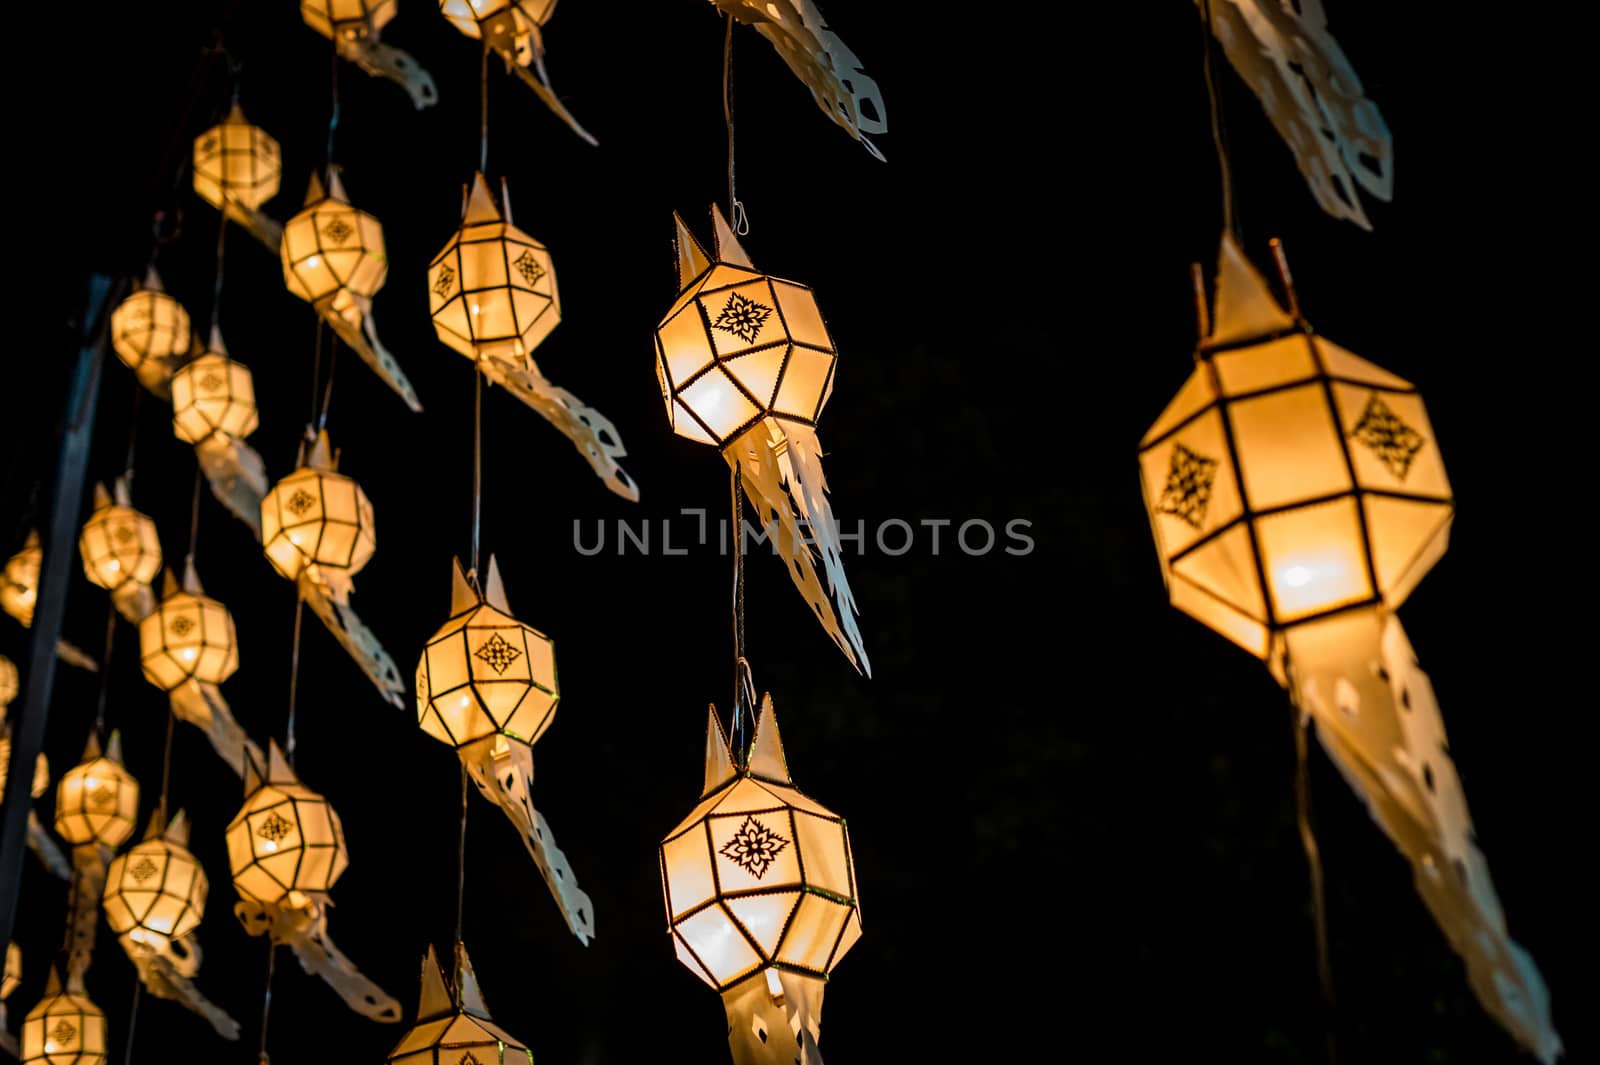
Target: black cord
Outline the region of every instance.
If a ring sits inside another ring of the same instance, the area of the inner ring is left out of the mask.
[[[480,148],[479,171],[487,176],[487,162],[489,147],[489,59],[491,50],[487,34],[485,34],[483,44],[481,59],[480,133]]]
[[[1242,234],[1238,226],[1225,124],[1223,120],[1219,88],[1216,82],[1213,51],[1214,24],[1211,0],[1202,0],[1203,30],[1203,70],[1208,96],[1211,130],[1218,161],[1220,178],[1224,229],[1242,243]]]
[[[317,417],[316,424],[319,430],[326,427],[337,365],[337,356],[339,348],[337,333],[329,329],[329,353],[327,377],[322,396],[320,408],[320,412]],[[321,332],[319,326],[319,338]]]
[[[743,204],[736,196],[735,171],[735,132],[732,97],[732,65],[734,20],[731,14],[727,18],[723,55],[722,101],[727,135],[727,150],[728,222],[733,233],[740,236],[748,232],[748,220]]]
[[[459,1004],[462,973],[460,963],[461,953],[460,946],[464,941],[464,900],[465,894],[467,838],[469,803],[469,775],[465,761],[461,765],[461,807],[458,850],[458,889],[453,953],[455,957],[453,980],[454,997]]]
[[[204,478],[202,469],[197,460],[191,505],[191,521],[188,550],[186,556],[187,563],[191,568],[196,557],[201,495],[201,489]]]
[[[473,435],[473,487],[471,543],[471,572],[475,586],[481,591],[480,568],[481,521],[482,503],[482,431],[483,409],[483,376],[475,366],[473,375],[475,385]]]
[[[1338,1065],[1337,1043],[1334,1026],[1336,1003],[1329,944],[1323,870],[1312,813],[1308,758],[1309,715],[1304,714],[1291,700],[1291,710],[1296,756],[1295,792],[1298,829],[1308,867],[1314,926],[1319,984],[1327,1015],[1325,1028],[1328,1065]]]
[[[732,611],[734,646],[734,672],[735,692],[730,729],[730,740],[736,759],[742,758],[745,748],[745,719],[751,708],[746,706],[745,605],[745,582],[743,540],[743,493],[740,470],[736,462],[731,472],[731,524],[733,567]]]

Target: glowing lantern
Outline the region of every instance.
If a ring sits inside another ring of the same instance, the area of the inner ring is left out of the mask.
[[[423,962],[417,1021],[386,1059],[387,1065],[457,1065],[464,1062],[485,1065],[533,1065],[532,1053],[492,1021],[479,989],[471,963],[463,944],[456,944],[456,959],[460,980],[459,997],[451,996],[431,945]]]
[[[9,559],[0,573],[0,608],[26,627],[31,627],[42,561],[42,550],[37,532],[30,531],[23,548]]]
[[[262,501],[261,518],[265,555],[279,574],[295,581],[307,568],[317,569],[322,580],[333,578],[345,582],[367,564],[376,548],[372,506],[356,481],[337,472],[337,456],[333,453],[326,431],[321,431],[303,464],[271,489]]]
[[[113,731],[103,755],[97,735],[91,734],[82,762],[62,775],[57,785],[55,823],[57,834],[75,847],[98,843],[115,850],[134,833],[140,791],[138,781],[122,766],[120,735]]]
[[[115,487],[115,498],[101,485],[96,485],[94,510],[80,533],[79,548],[85,572],[90,582],[111,592],[113,601],[122,614],[135,623],[147,615],[154,605],[149,585],[161,568],[162,556],[158,535],[153,520],[130,506],[126,481],[119,477]]]
[[[162,832],[159,820],[153,819],[148,838],[111,862],[102,899],[108,925],[117,935],[128,935],[140,943],[177,939],[196,929],[203,916],[209,885],[203,869],[187,848],[188,828],[181,811]]]
[[[397,0],[301,0],[302,19],[321,35],[332,40],[339,55],[356,64],[372,75],[389,78],[405,88],[418,110],[437,102],[437,92],[431,76],[407,53],[378,42],[381,29],[396,15]]]
[[[107,1060],[106,1022],[103,1012],[85,995],[81,974],[71,973],[64,991],[58,973],[52,968],[47,986],[45,998],[27,1014],[22,1027],[22,1061],[28,1065],[103,1065]]]
[[[397,13],[397,0],[301,0],[301,13],[305,22],[322,35],[331,38],[364,38],[381,30]]]
[[[281,238],[281,227],[258,209],[278,192],[281,178],[280,146],[270,135],[247,121],[236,101],[223,122],[207,130],[195,139],[193,153],[194,188],[202,198],[242,225],[271,250],[276,251]]]
[[[349,864],[342,824],[328,801],[299,782],[275,745],[270,748],[268,771],[264,779],[252,764],[247,781],[247,799],[225,832],[234,886],[241,896],[269,906],[290,899],[291,893],[325,896]]]
[[[848,833],[843,819],[799,792],[790,779],[769,695],[764,699],[749,751],[731,751],[713,709],[708,726],[705,785],[700,803],[660,844],[660,864],[670,932],[680,961],[723,995],[735,1062],[790,1061],[814,1054],[827,975],[862,934]]]
[[[816,421],[833,388],[836,354],[810,289],[757,271],[718,209],[712,208],[715,256],[708,256],[681,218],[675,215],[679,295],[655,331],[656,367],[670,425],[676,434],[720,448],[760,513],[763,528],[775,526],[774,538],[794,583],[832,639],[858,668],[871,675],[855,616],[855,601],[846,579],[837,525],[827,499]],[[811,544],[821,553],[827,588],[817,574]]]
[[[1393,613],[1445,550],[1452,509],[1449,484],[1423,403],[1410,383],[1315,335],[1301,316],[1281,254],[1279,264],[1290,301],[1285,312],[1230,237],[1223,238],[1212,321],[1203,323],[1196,370],[1141,443],[1140,460],[1145,497],[1172,603],[1267,662],[1303,714],[1315,721],[1318,740],[1413,867],[1418,890],[1469,969],[1472,984],[1486,1008],[1540,1059],[1553,1060],[1561,1045],[1549,1017],[1548,995],[1532,960],[1509,937],[1483,854],[1478,850],[1432,688]]]
[[[207,684],[219,684],[233,674],[239,663],[236,633],[232,616],[222,604],[204,594],[191,564],[186,570],[181,590],[169,569],[166,580],[165,594],[158,607],[139,623],[142,665],[145,678],[164,691],[172,691],[192,680]]]
[[[244,438],[257,428],[258,418],[251,372],[246,366],[229,358],[219,334],[214,332],[209,351],[177,370],[172,379],[173,422],[175,435],[185,442],[198,444],[212,437]]]
[[[110,320],[110,338],[113,349],[124,364],[134,371],[141,382],[159,394],[165,395],[171,375],[177,365],[189,354],[193,341],[191,319],[182,304],[164,291],[156,270],[152,266],[147,273],[143,286],[123,300],[113,311]]]
[[[441,14],[460,32],[472,39],[485,39],[491,48],[504,59],[508,70],[516,73],[571,130],[592,146],[598,143],[577,121],[555,94],[544,67],[544,48],[540,27],[548,21],[556,5],[556,0],[440,0]]]

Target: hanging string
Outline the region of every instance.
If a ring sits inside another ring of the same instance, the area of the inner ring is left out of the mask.
[[[469,777],[465,762],[462,762],[460,775],[461,809],[459,827],[458,860],[458,887],[454,941],[455,947],[452,952],[455,958],[452,984],[457,1002],[460,1002],[462,970],[460,962],[461,952],[458,946],[464,942],[464,899],[465,895],[469,784]]]
[[[108,694],[110,671],[118,614],[114,602],[108,605],[107,618],[99,671],[99,681],[94,728],[95,735],[104,741],[105,735],[105,718]]]
[[[197,460],[191,503],[191,521],[186,562],[188,566],[192,567],[196,556],[200,509],[201,491],[203,480],[203,471]]]
[[[299,663],[304,604],[297,587],[291,658],[291,671],[289,687],[288,710],[285,731],[285,755],[291,766],[294,766],[296,743],[296,721]]]
[[[1203,70],[1208,96],[1211,131],[1218,162],[1220,178],[1224,229],[1242,242],[1242,235],[1237,222],[1231,169],[1225,125],[1223,121],[1219,89],[1216,80],[1213,50],[1214,26],[1211,0],[1202,0],[1203,30]]]
[[[328,129],[326,147],[326,160],[328,175],[331,179],[333,171],[333,160],[335,139],[340,119],[339,75],[341,64],[337,43],[330,48],[331,62],[330,85],[330,119]]]
[[[475,386],[473,430],[473,483],[471,545],[471,568],[469,574],[475,587],[479,587],[480,549],[482,501],[482,457],[483,375],[475,370],[473,374]]]
[[[733,568],[732,609],[734,652],[734,683],[735,691],[730,730],[730,741],[736,757],[741,757],[745,749],[745,718],[751,709],[747,704],[748,680],[748,664],[745,655],[745,586],[743,540],[743,492],[739,468],[735,467],[731,475],[731,521]]]
[[[1337,1044],[1333,1022],[1336,1008],[1336,1002],[1329,947],[1323,870],[1312,816],[1308,756],[1309,717],[1291,703],[1296,755],[1295,793],[1298,828],[1308,867],[1312,901],[1319,983],[1327,1015],[1326,1038],[1328,1065],[1338,1065]]]
[[[337,334],[329,329],[329,356],[327,377],[321,400],[320,411],[316,418],[316,426],[320,430],[325,428],[333,391],[339,346]]]
[[[734,233],[741,236],[748,234],[749,224],[744,205],[736,196],[735,173],[735,134],[732,98],[732,64],[734,20],[731,13],[727,18],[723,55],[722,99],[727,135],[729,225]]]
[[[273,942],[269,935],[264,998],[261,1016],[258,1065],[271,1065],[267,1049],[273,983],[275,972],[275,962],[277,954],[277,944]]]
[[[135,460],[138,431],[138,421],[142,397],[144,390],[143,386],[136,380],[133,389],[133,397],[129,419],[130,425],[127,450],[123,470],[123,476],[129,483],[130,492]]]
[[[311,385],[311,413],[307,425],[314,425],[319,418],[319,399],[321,380],[321,376],[324,322],[319,313],[314,318],[316,325],[314,347],[313,370]]]
[[[211,332],[214,336],[218,332],[220,320],[220,305],[224,283],[224,272],[226,237],[228,229],[228,217],[224,209],[219,214],[218,230],[216,246],[216,269],[210,320]],[[208,336],[205,341],[208,345],[212,343],[212,339]]]
[[[480,136],[480,148],[479,171],[487,175],[487,164],[489,145],[489,63],[491,50],[487,33],[485,33],[481,58]]]
[[[142,997],[142,980],[135,975],[133,992],[130,1009],[127,1034],[125,1044],[124,1065],[131,1065],[137,1020]]]

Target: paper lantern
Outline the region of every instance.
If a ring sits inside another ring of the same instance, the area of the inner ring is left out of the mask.
[[[220,684],[234,673],[239,663],[237,640],[232,616],[223,604],[205,595],[191,564],[186,570],[181,589],[169,569],[163,599],[157,608],[139,623],[142,665],[145,678],[164,691],[171,691],[191,680],[209,684]]]
[[[0,654],[0,713],[15,699],[20,689],[20,682],[18,670],[14,663],[6,656]]]
[[[429,266],[430,313],[439,339],[454,350],[477,360],[491,355],[520,364],[560,322],[560,304],[552,260],[545,247],[511,224],[509,201],[503,215],[482,174],[477,173],[470,190],[462,225]]]
[[[269,906],[291,899],[294,894],[320,896],[326,894],[348,866],[348,853],[340,819],[326,799],[299,782],[275,745],[271,746],[265,775],[251,765],[245,803],[225,831],[233,883],[240,896]]]
[[[22,1027],[22,1061],[28,1065],[103,1065],[107,1060],[106,1022],[103,1012],[85,995],[80,974],[70,974],[64,991],[59,975],[52,969],[44,998],[27,1014]]]
[[[556,0],[441,0],[441,14],[458,30],[470,38],[477,39],[487,36],[493,41],[506,41],[517,56],[527,54],[528,60],[517,59],[522,66],[531,61],[538,27],[548,21],[556,5]]]
[[[20,985],[22,974],[22,958],[20,949],[14,941],[7,944],[4,962],[4,975],[0,982],[0,1001],[10,998]]]
[[[82,761],[62,775],[57,784],[55,822],[56,832],[71,845],[99,844],[115,849],[134,833],[140,791],[138,782],[124,767],[121,761],[120,734],[113,732],[103,755],[97,735],[91,734]]]
[[[285,224],[280,252],[287,286],[292,293],[309,302],[330,301],[336,311],[359,300],[369,300],[385,283],[388,264],[381,223],[373,216],[350,205],[337,171],[331,171],[326,191],[317,175],[312,176],[304,208]]]
[[[699,805],[662,841],[659,859],[670,934],[680,962],[723,994],[736,1061],[750,1060],[740,1048],[751,1040],[762,1047],[772,1047],[773,1060],[790,1060],[788,1039],[797,1041],[793,1056],[798,1061],[802,1044],[816,1039],[822,994],[828,974],[861,936],[861,923],[849,838],[843,819],[798,791],[790,778],[769,695],[763,701],[749,751],[731,750],[713,708],[708,725],[705,785]]]
[[[79,546],[86,576],[94,585],[114,591],[128,584],[148,585],[160,570],[162,559],[160,544],[154,523],[150,518],[128,505],[125,482],[119,480],[117,500],[101,485],[96,485],[94,510],[80,533]]]
[[[498,734],[527,745],[537,742],[552,722],[559,700],[553,640],[511,616],[497,567],[492,557],[482,594],[471,586],[459,563],[455,563],[451,617],[429,640],[416,670],[418,722],[425,732],[457,749]]]
[[[199,444],[214,438],[243,438],[253,432],[258,424],[252,374],[246,366],[229,358],[219,332],[213,330],[209,351],[175,371],[171,382],[174,432],[179,439],[189,443]]]
[[[316,568],[324,579],[336,575],[346,580],[365,566],[375,550],[375,530],[372,506],[359,485],[350,477],[337,473],[337,456],[333,453],[326,431],[320,431],[302,466],[276,484],[264,498],[260,509],[265,554],[279,574],[295,581],[307,568]]]
[[[162,289],[160,279],[153,267],[147,273],[143,287],[129,295],[113,310],[110,320],[110,338],[113,349],[124,364],[144,378],[143,369],[150,363],[165,364],[188,356],[193,341],[191,319],[182,304]],[[161,371],[163,378],[171,369],[163,365]]]
[[[201,197],[219,209],[231,202],[247,209],[257,208],[278,192],[281,174],[280,148],[277,142],[264,131],[250,124],[236,102],[222,123],[210,128],[195,138],[193,154],[194,188]]]
[[[301,14],[306,23],[323,35],[332,38],[360,39],[375,33],[388,23],[397,12],[397,0],[301,0]]]
[[[42,560],[42,550],[37,532],[30,531],[23,548],[9,559],[0,575],[0,608],[26,627],[31,627]]]
[[[181,810],[165,829],[153,818],[149,837],[112,861],[108,872],[102,900],[107,922],[117,935],[127,934],[138,943],[177,939],[194,930],[203,918],[209,886],[205,872],[187,848],[188,829]]]
[[[387,1065],[533,1065],[532,1052],[494,1023],[489,1015],[464,946],[457,943],[457,964],[460,975],[459,999],[451,997],[431,945],[423,962],[417,1021],[386,1059]]]

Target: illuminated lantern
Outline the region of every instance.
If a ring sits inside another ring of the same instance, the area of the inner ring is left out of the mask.
[[[140,622],[141,659],[145,678],[164,691],[172,691],[192,680],[206,684],[219,684],[234,673],[239,663],[236,633],[232,616],[221,603],[205,595],[192,565],[186,568],[182,589],[168,570],[164,597],[158,607]]]
[[[440,0],[441,14],[458,30],[471,39],[486,39],[489,46],[504,59],[508,70],[516,73],[539,97],[543,103],[575,133],[592,146],[598,143],[577,121],[560,100],[550,83],[543,64],[544,50],[541,28],[549,19],[556,5],[556,0]]]
[[[1203,323],[1196,370],[1141,442],[1140,461],[1145,500],[1173,604],[1267,662],[1302,713],[1316,722],[1318,741],[1370,808],[1374,818],[1413,864],[1416,886],[1452,945],[1463,955],[1479,999],[1535,1056],[1552,1061],[1561,1044],[1550,1022],[1547,993],[1532,960],[1508,936],[1485,859],[1477,848],[1433,691],[1393,613],[1445,550],[1452,513],[1451,493],[1432,427],[1415,386],[1313,333],[1299,312],[1286,266],[1279,260],[1290,308],[1281,307],[1230,237],[1223,238],[1213,314]]]
[[[115,498],[101,484],[95,488],[95,508],[80,533],[79,547],[85,573],[91,583],[110,591],[114,605],[129,620],[136,623],[154,609],[154,596],[149,586],[161,568],[162,556],[158,535],[153,520],[131,507],[125,479],[119,478],[115,484]]]
[[[124,299],[113,311],[110,320],[110,339],[114,351],[147,388],[163,396],[167,395],[171,376],[177,366],[189,354],[193,340],[191,320],[182,304],[163,290],[160,279],[153,266],[147,272],[143,286]]]
[[[193,149],[193,182],[196,192],[206,201],[243,226],[272,250],[277,251],[281,236],[281,227],[258,209],[278,193],[281,176],[281,162],[279,144],[264,131],[248,122],[236,101],[224,121],[196,137]]]
[[[45,998],[27,1014],[22,1027],[22,1061],[27,1065],[105,1065],[107,1058],[107,1034],[104,1013],[85,995],[81,974],[71,973],[64,991],[58,973],[52,968],[47,986]]]
[[[30,806],[27,812],[27,844],[50,874],[66,881],[71,878],[71,866],[39,818],[37,811]],[[0,696],[6,697],[0,699],[0,794],[4,793],[9,775],[12,747],[9,724],[5,719],[6,708],[4,704],[16,694],[17,680],[15,667],[5,656],[0,656]],[[46,756],[41,752],[35,760],[30,797],[38,799],[50,788],[50,770]],[[3,1013],[0,1013],[0,1034],[4,1034]],[[5,695],[8,678],[11,696]]]
[[[42,561],[42,550],[37,532],[30,531],[23,548],[9,559],[0,573],[0,608],[26,627],[31,627]]]
[[[102,901],[106,918],[113,932],[144,944],[181,938],[196,928],[203,916],[209,885],[203,869],[187,849],[188,827],[180,810],[163,832],[159,819],[152,819],[150,836],[111,862]]]
[[[428,641],[416,671],[418,721],[423,731],[454,748],[484,797],[499,806],[514,824],[573,933],[586,944],[594,931],[592,902],[580,887],[548,824],[534,808],[531,795],[533,776],[532,746],[551,725],[559,699],[552,640],[511,615],[495,559],[491,555],[481,592],[468,578],[459,562],[454,563],[451,617]]]
[[[463,943],[456,946],[460,983],[459,999],[450,995],[431,945],[423,962],[420,999],[416,1022],[386,1059],[387,1065],[471,1065],[533,1065],[532,1053],[493,1022],[485,1005]]]
[[[662,842],[659,855],[669,929],[679,960],[724,997],[733,1056],[738,1065],[813,1060],[827,976],[862,933],[848,833],[843,819],[798,791],[791,781],[769,696],[764,698],[749,751],[732,751],[713,709],[708,726],[705,784],[700,803]]]
[[[258,418],[251,372],[246,366],[229,358],[219,333],[214,330],[209,351],[181,367],[174,375],[171,382],[174,432],[178,439],[198,445],[213,437],[244,438],[257,428]]]
[[[332,40],[340,56],[356,64],[372,75],[391,79],[407,90],[418,110],[437,102],[437,91],[430,75],[407,53],[378,42],[381,29],[397,14],[397,0],[301,0],[302,19],[318,33]]]
[[[265,555],[280,575],[296,581],[305,570],[314,569],[322,582],[337,581],[348,587],[349,578],[365,566],[376,548],[372,506],[357,482],[337,472],[337,457],[332,451],[327,432],[321,430],[303,464],[273,487],[262,501],[261,518]]]
[[[756,271],[717,207],[712,208],[715,256],[708,256],[681,218],[675,215],[679,295],[655,330],[656,368],[670,425],[676,434],[720,448],[760,513],[762,528],[775,527],[774,540],[795,584],[832,639],[856,667],[871,675],[855,616],[856,605],[845,575],[838,528],[827,499],[816,422],[833,388],[836,354],[810,288]],[[821,555],[826,586],[818,576],[811,544]]]
[[[91,734],[82,761],[62,775],[57,784],[55,822],[56,833],[75,847],[98,844],[115,850],[134,833],[140,791],[138,781],[122,766],[120,734],[113,732],[102,755],[98,736]]]
[[[303,20],[323,36],[335,39],[346,38],[359,39],[378,33],[396,14],[398,0],[302,0],[300,7]]]

